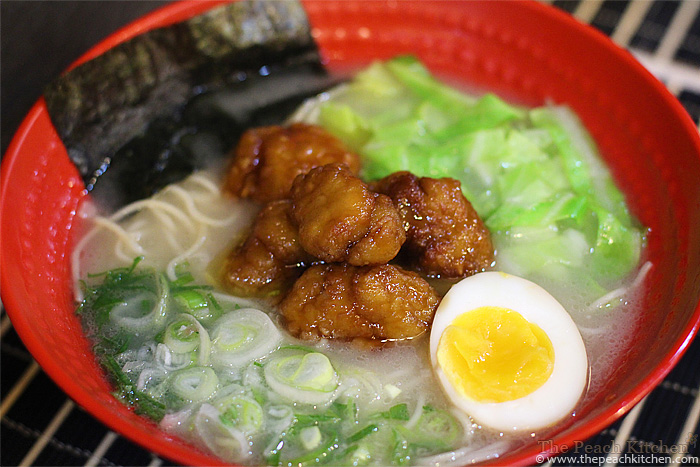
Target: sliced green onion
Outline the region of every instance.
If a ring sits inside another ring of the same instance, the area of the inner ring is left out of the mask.
[[[232,368],[244,366],[255,360],[267,355],[277,348],[282,338],[280,332],[267,314],[257,309],[247,308],[232,311],[224,315],[217,320],[212,335],[212,360],[215,365]]]
[[[331,455],[334,450],[338,448],[339,442],[338,433],[334,430],[330,429],[322,432],[318,427],[305,427],[298,431],[283,439],[279,453],[280,455],[279,460],[281,465],[305,467],[304,466],[322,463],[326,459]],[[305,448],[304,440],[314,446],[313,448]],[[317,434],[321,434],[321,439],[316,439]]]
[[[421,413],[415,425],[406,424],[402,426],[398,426],[394,428],[401,438],[413,445],[426,449],[433,453],[449,449],[456,444],[463,434],[463,430],[462,426],[453,415],[444,410],[438,409],[429,405],[421,407]]]
[[[299,435],[301,443],[305,449],[310,450],[317,448],[321,444],[322,438],[322,434],[320,428],[317,426],[313,426],[309,427],[306,427],[300,430],[300,434]]]
[[[319,413],[306,414],[300,413],[295,415],[295,419],[297,424],[301,426],[312,425],[316,425],[320,423],[337,423],[343,420],[340,416],[334,413],[327,412],[325,413]]]
[[[342,403],[337,400],[333,402],[331,406],[331,410],[336,413],[340,416],[342,420],[354,423],[358,421],[359,414],[359,410],[357,405],[355,401],[349,398],[346,403]]]
[[[171,387],[172,392],[181,400],[188,403],[202,402],[210,398],[216,391],[218,387],[218,378],[213,369],[206,367],[192,367],[186,369],[180,370],[173,374],[172,378]]]
[[[171,323],[167,327],[163,336],[163,343],[167,345],[171,350],[177,353],[185,353],[194,351],[199,345],[199,328],[188,320],[181,319]]]
[[[158,365],[167,371],[174,371],[190,367],[194,363],[194,357],[193,353],[174,353],[166,344],[158,344],[155,349],[154,358]]]
[[[353,445],[348,450],[348,454],[350,454],[350,459],[353,466],[359,466],[368,464],[372,457],[371,453],[366,446],[362,445]]]
[[[381,413],[380,415],[384,418],[392,420],[399,420],[406,421],[410,419],[411,417],[406,403],[402,403],[393,406],[387,411]]]
[[[292,408],[286,405],[275,405],[269,406],[269,405],[265,407],[267,416],[266,419],[266,427],[269,431],[279,433],[286,431],[294,422],[294,414]]]
[[[348,443],[353,443],[358,441],[364,438],[370,434],[376,432],[378,429],[378,425],[374,424],[370,424],[347,438]]]
[[[110,312],[110,319],[121,328],[127,329],[133,332],[142,332],[148,330],[153,330],[161,326],[165,318],[166,312],[166,305],[168,294],[168,286],[167,281],[160,273],[156,277],[156,292],[144,291],[126,298],[120,303],[113,307]]]
[[[154,368],[148,368],[141,371],[136,385],[136,389],[152,397],[159,399],[164,395],[167,386],[166,382],[167,378],[167,374],[164,369]]]
[[[190,289],[184,289],[173,295],[173,299],[182,307],[188,312],[195,312],[203,308],[207,308],[209,304],[206,296],[198,291]]]
[[[219,399],[215,400],[212,404],[220,413],[219,419],[224,425],[236,428],[241,431],[248,434],[254,433],[260,430],[262,426],[264,417],[263,410],[259,403],[253,399],[242,395],[232,395]]]
[[[317,352],[280,352],[280,356],[274,356],[265,364],[264,373],[266,382],[274,391],[292,401],[316,405],[328,403],[333,399],[334,393],[338,386],[338,376],[327,356]]]
[[[391,455],[392,463],[395,465],[403,466],[411,464],[411,459],[413,455],[413,447],[405,437],[395,428],[393,431],[393,443]]]
[[[129,376],[124,373],[121,366],[112,355],[101,355],[101,360],[107,371],[111,374],[116,385],[121,399],[135,408],[136,413],[145,415],[157,421],[164,417],[166,410],[165,405],[159,400],[154,397],[135,388]]]
[[[206,366],[209,364],[211,351],[211,340],[208,332],[194,316],[186,313],[182,313],[177,316],[176,321],[167,328],[164,337],[164,343],[175,352],[181,352],[172,346],[185,349],[192,346],[190,337],[195,336],[199,339],[195,343],[194,348],[188,352],[192,352],[196,348],[198,353],[197,362],[199,366]],[[178,333],[184,336],[189,336],[182,340],[177,340]],[[188,351],[182,350],[183,353]]]
[[[447,411],[434,408],[426,405],[423,409],[423,413],[416,427],[416,433],[419,433],[419,437],[426,441],[439,441],[448,445],[454,443],[462,433],[461,426],[455,418]]]
[[[401,394],[402,390],[395,385],[391,384],[386,384],[385,386],[384,384],[384,389],[389,400],[393,400],[394,399],[399,395]]]
[[[247,438],[241,430],[221,423],[219,410],[209,404],[203,403],[194,418],[193,427],[198,438],[215,454],[224,459],[237,459],[249,457],[251,454]]]

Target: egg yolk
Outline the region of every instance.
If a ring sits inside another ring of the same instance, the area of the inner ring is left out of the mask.
[[[552,344],[545,332],[537,325],[529,322],[519,313],[513,310],[499,307],[480,307],[461,314],[443,331],[437,348],[437,361],[453,387],[462,395],[478,402],[503,402],[517,399],[532,393],[546,382],[552,372],[554,361],[554,352]]]

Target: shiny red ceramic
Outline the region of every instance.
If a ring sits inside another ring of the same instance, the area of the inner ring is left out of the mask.
[[[677,101],[633,57],[600,34],[550,6],[532,2],[508,1],[389,1],[305,1],[315,37],[331,70],[347,70],[402,53],[416,54],[437,74],[468,89],[493,91],[512,101],[533,105],[550,102],[570,104],[591,132],[637,217],[651,229],[645,257],[653,263],[645,293],[643,315],[633,343],[603,390],[578,410],[574,422],[546,435],[551,443],[532,442],[498,459],[499,464],[530,465],[541,451],[548,455],[594,435],[618,418],[654,388],[672,368],[699,329],[700,317],[700,139],[692,121]],[[76,210],[85,193],[83,185],[51,124],[42,99],[32,109],[9,148],[2,167],[1,272],[2,298],[16,331],[44,370],[76,401],[106,425],[147,448],[182,464],[217,465],[221,462],[175,438],[166,435],[113,398],[73,312],[68,254],[75,240]],[[212,7],[216,2],[175,3],[132,24],[97,45],[79,61],[84,61],[143,31],[187,18]]]

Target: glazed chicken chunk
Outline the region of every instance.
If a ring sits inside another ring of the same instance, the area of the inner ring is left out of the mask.
[[[284,291],[292,279],[299,275],[301,268],[315,262],[346,262],[357,266],[386,263],[397,255],[405,239],[405,231],[397,210],[389,197],[374,193],[344,165],[331,164],[314,169],[307,174],[298,176],[294,183],[290,200],[279,200],[266,203],[256,218],[252,230],[241,246],[231,252],[224,265],[223,282],[230,291],[249,296],[263,296]]]
[[[398,209],[407,231],[407,239],[400,254],[417,270],[433,277],[455,278],[464,277],[487,269],[494,261],[494,252],[489,232],[469,201],[463,196],[459,181],[449,178],[436,179],[424,177],[420,178],[408,172],[396,172],[372,184],[372,189],[391,197]]]
[[[307,252],[325,262],[340,262],[344,261],[356,266],[387,263],[397,255],[406,237],[405,231],[397,210],[390,198],[384,195],[371,192],[365,183],[355,176],[346,166],[335,163],[312,169],[308,174],[296,177],[291,190],[291,198],[293,205],[292,215],[299,228],[299,240],[302,246]]]
[[[224,181],[224,191],[241,198],[249,198],[261,202],[265,202],[287,198],[295,176],[305,173],[315,167],[331,163],[341,163],[347,165],[352,173],[357,173],[360,165],[358,156],[346,149],[343,143],[321,127],[300,123],[296,123],[287,127],[277,126],[260,127],[246,131],[233,151],[230,165]]]
[[[232,292],[248,296],[265,296],[283,289],[301,274],[301,266],[312,259],[301,247],[298,238],[298,231],[291,219],[291,203],[288,199],[267,203],[258,214],[254,222],[251,232],[241,246],[233,250],[224,263],[223,280],[225,286]]]
[[[350,340],[367,340],[377,342],[414,338],[426,332],[431,324],[439,299],[429,284],[417,274],[392,265],[386,265],[357,267],[343,263],[316,265],[311,267],[297,280],[289,293],[280,304],[280,312],[290,333],[302,339],[313,340],[320,338],[332,338]]]

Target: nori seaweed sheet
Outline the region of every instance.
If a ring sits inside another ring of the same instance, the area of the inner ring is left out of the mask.
[[[303,8],[295,1],[251,0],[225,5],[183,22],[144,33],[69,71],[47,87],[44,94],[51,119],[93,198],[106,208],[115,208],[144,197],[225,155],[246,128],[281,122],[302,100],[331,86],[335,82],[324,69]]]

